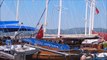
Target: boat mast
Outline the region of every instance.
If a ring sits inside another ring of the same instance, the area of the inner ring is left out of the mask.
[[[89,35],[91,35],[91,23],[92,19],[91,21],[92,17],[92,0],[90,0],[90,13],[89,24]]]
[[[19,0],[17,0],[17,4],[16,13],[16,21],[18,21],[19,15]]]
[[[95,30],[94,29],[94,23],[95,11],[95,0],[93,0],[92,12],[92,24],[91,31]]]
[[[60,37],[61,25],[61,19],[62,7],[62,0],[60,0],[59,5],[59,17],[58,28],[58,37]]]
[[[94,28],[94,20],[95,8],[95,0],[90,0],[91,4],[90,5],[90,15],[89,28],[89,35],[91,35]]]
[[[46,32],[47,20],[48,8],[48,0],[46,0],[46,5],[45,16],[44,27],[44,36]]]
[[[87,35],[87,29],[88,17],[88,0],[86,0],[86,7],[85,18],[85,35]]]

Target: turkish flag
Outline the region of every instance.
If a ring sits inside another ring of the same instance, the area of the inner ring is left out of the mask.
[[[42,24],[36,36],[37,39],[42,39],[43,35],[43,26]]]
[[[99,14],[99,11],[97,7],[94,9],[96,10],[96,14]]]

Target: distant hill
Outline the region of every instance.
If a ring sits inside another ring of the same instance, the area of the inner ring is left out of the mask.
[[[84,28],[70,28],[72,29],[68,29],[62,30],[61,28],[61,34],[80,34],[84,33]],[[57,29],[47,29],[46,33],[51,34],[57,34]],[[99,28],[94,28],[94,31],[101,32],[107,32],[107,29]]]

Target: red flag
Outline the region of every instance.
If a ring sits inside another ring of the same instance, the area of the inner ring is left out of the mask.
[[[43,35],[43,26],[42,24],[36,36],[37,39],[42,39]]]
[[[96,14],[99,14],[99,11],[97,7],[94,9],[96,10]]]

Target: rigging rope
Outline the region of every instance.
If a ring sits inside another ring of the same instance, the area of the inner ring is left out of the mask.
[[[1,20],[1,7],[4,1],[5,0],[2,0],[0,4],[0,22]],[[4,32],[4,29],[3,30]]]
[[[4,0],[2,0],[2,2],[0,4],[0,9],[2,5],[3,4]]]
[[[42,18],[46,10],[46,6],[42,13],[42,15],[41,15],[37,24],[36,27],[36,29],[38,25],[39,25]],[[48,2],[49,5],[50,0]]]
[[[2,0],[0,4],[0,21],[1,19],[1,7],[4,1],[5,0]]]

